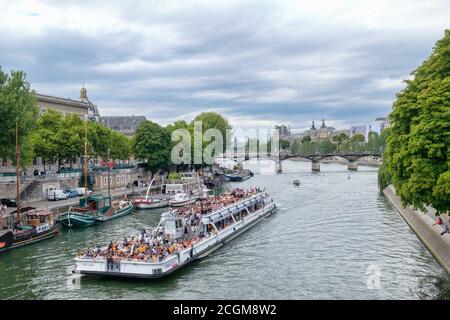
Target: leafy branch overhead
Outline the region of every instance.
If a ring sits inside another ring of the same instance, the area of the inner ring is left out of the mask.
[[[444,37],[437,42],[430,57],[424,61],[420,67],[411,74],[412,79],[405,81],[406,85],[405,89],[398,93],[390,117],[392,125],[387,136],[387,147],[384,157],[383,175],[388,175],[383,179],[391,182],[395,187],[404,204],[423,210],[428,206],[434,207],[438,213],[450,212],[450,30],[446,30]]]

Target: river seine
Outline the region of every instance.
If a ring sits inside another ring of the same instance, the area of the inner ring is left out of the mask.
[[[258,174],[243,183],[228,184],[243,187],[257,186],[267,190],[280,208],[276,213],[209,256],[190,265],[167,278],[154,281],[123,280],[86,277],[77,278],[70,273],[77,249],[99,245],[107,245],[111,239],[120,239],[125,235],[135,234],[140,230],[153,228],[158,222],[162,210],[138,211],[126,217],[84,230],[62,230],[60,237],[0,255],[0,299],[420,299],[449,298],[450,278],[413,233],[392,206],[377,190],[377,168],[360,166],[357,172],[349,172],[343,164],[321,164],[321,172],[312,174],[310,162],[283,161],[283,174],[274,175]],[[292,184],[293,179],[300,179],[301,185],[297,187]]]

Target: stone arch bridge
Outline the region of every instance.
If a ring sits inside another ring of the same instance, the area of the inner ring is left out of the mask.
[[[368,157],[377,158],[381,158],[381,153],[340,153],[318,154],[293,154],[282,152],[277,156],[273,155],[265,155],[244,153],[240,154],[239,153],[231,154],[224,154],[221,156],[229,159],[233,159],[236,161],[239,159],[244,160],[244,161],[257,158],[258,159],[269,159],[275,161],[276,165],[275,169],[277,173],[282,173],[282,161],[288,159],[297,158],[306,159],[311,161],[311,171],[320,171],[320,161],[322,160],[334,158],[338,157],[347,160],[347,166],[348,170],[357,170],[358,160],[362,158]]]

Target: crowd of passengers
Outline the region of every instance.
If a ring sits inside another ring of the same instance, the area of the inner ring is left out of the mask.
[[[180,208],[176,211],[178,215],[182,216],[195,215],[200,215],[207,214],[242,200],[243,199],[251,196],[261,191],[259,188],[251,188],[247,190],[236,188],[217,196],[208,198]]]
[[[107,248],[96,247],[91,249],[85,249],[79,252],[79,256],[90,258],[105,258],[109,261],[119,261],[123,259],[132,261],[155,262],[160,262],[171,255],[176,254],[180,251],[191,247],[204,238],[209,236],[215,232],[214,228],[209,225],[206,234],[199,234],[188,240],[189,228],[195,229],[199,223],[202,214],[206,214],[239,201],[261,191],[257,188],[252,188],[246,191],[242,189],[237,188],[218,196],[209,198],[181,208],[177,210],[177,214],[183,217],[185,223],[184,236],[180,239],[172,239],[164,233],[164,229],[161,225],[151,233],[148,233],[144,230],[136,236],[125,238],[121,241],[112,241]],[[218,230],[225,228],[232,223],[231,217],[216,224]]]

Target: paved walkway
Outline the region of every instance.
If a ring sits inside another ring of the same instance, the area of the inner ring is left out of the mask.
[[[441,236],[441,232],[444,230],[444,226],[437,225],[433,226],[436,218],[434,209],[429,209],[426,214],[419,212],[408,207],[403,207],[401,200],[396,194],[393,186],[389,186],[382,191],[395,207],[403,218],[441,265],[443,266],[446,271],[450,274],[450,233],[447,233]],[[449,217],[442,215],[441,218],[443,219],[444,223],[449,225]]]

